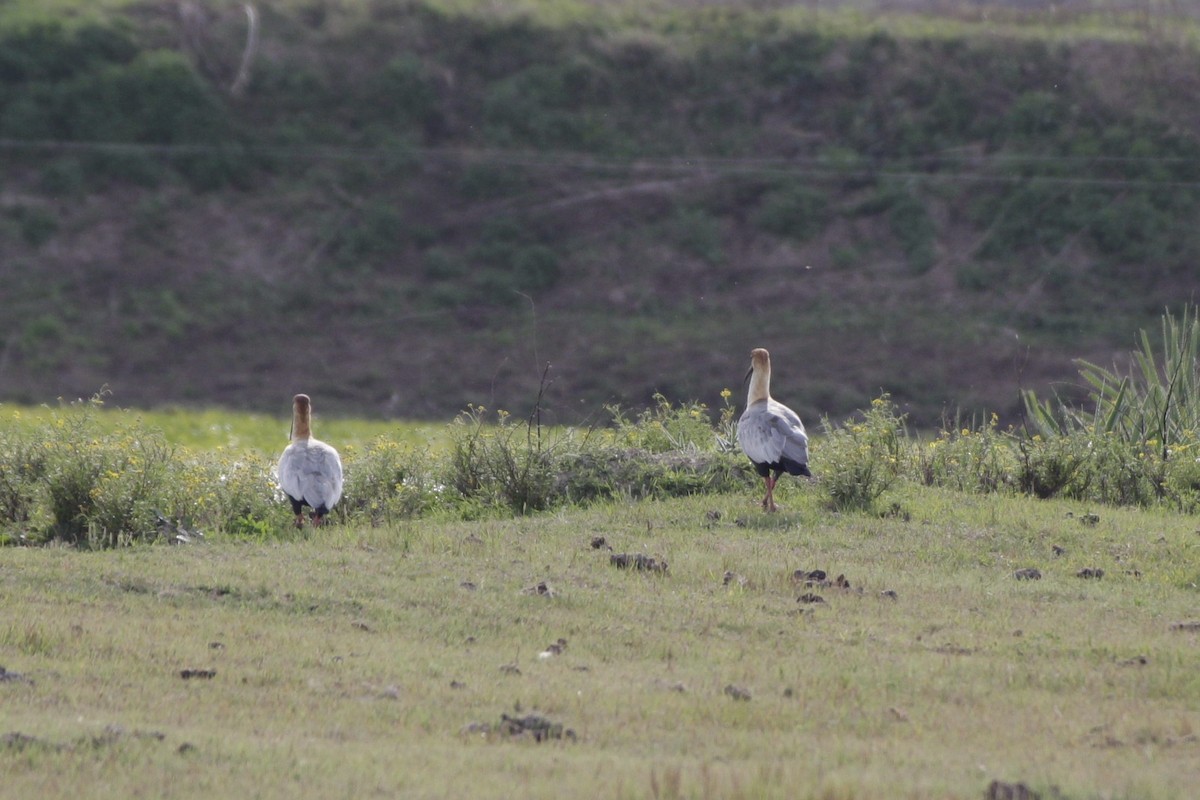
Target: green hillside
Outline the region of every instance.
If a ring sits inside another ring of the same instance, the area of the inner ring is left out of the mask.
[[[242,4],[14,2],[0,8],[0,400],[31,402],[90,395],[107,384],[118,406],[223,405],[277,413],[296,390],[311,393],[325,413],[448,419],[470,402],[525,412],[550,364],[543,404],[550,422],[602,418],[605,403],[641,406],[655,393],[717,405],[723,387],[737,392],[751,346],[776,354],[775,391],[808,417],[848,414],[885,390],[921,426],[962,409],[1019,417],[1019,390],[1073,380],[1075,356],[1107,364],[1166,309],[1194,301],[1200,238],[1200,57],[1190,43],[1196,27],[1151,3],[1128,15],[1104,2],[1048,13],[970,6],[945,17],[804,7],[739,11],[697,3],[640,4],[292,1],[257,3],[252,27]]]

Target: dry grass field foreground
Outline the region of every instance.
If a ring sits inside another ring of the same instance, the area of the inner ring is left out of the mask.
[[[251,543],[212,536],[206,543],[86,552],[54,547],[0,549],[0,796],[7,798],[254,797],[399,797],[1176,798],[1192,796],[1200,769],[1200,635],[1196,517],[914,488],[893,495],[887,517],[828,512],[816,487],[791,483],[780,488],[781,515],[763,515],[753,494],[597,506],[522,518],[468,522],[422,521],[374,530],[334,526],[287,542]]]

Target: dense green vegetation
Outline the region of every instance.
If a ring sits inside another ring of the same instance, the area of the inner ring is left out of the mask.
[[[256,47],[250,50],[243,4],[109,3],[73,14],[70,4],[13,3],[0,18],[0,135],[3,139],[0,274],[7,288],[0,360],[5,397],[28,402],[90,394],[107,382],[123,404],[216,404],[270,411],[303,389],[337,412],[448,420],[472,402],[514,408],[535,394],[546,361],[554,367],[544,406],[561,423],[595,418],[606,403],[648,407],[655,392],[714,403],[753,345],[780,353],[780,389],[808,416],[846,416],[884,389],[923,428],[960,409],[1015,420],[1024,388],[1044,392],[1078,354],[1098,362],[1187,293],[1200,245],[1200,136],[1193,119],[1198,55],[1186,39],[1193,23],[1162,7],[1138,16],[1006,12],[1000,22],[839,11],[735,10],[683,3],[658,6],[388,2],[344,4],[313,1],[258,4]]]

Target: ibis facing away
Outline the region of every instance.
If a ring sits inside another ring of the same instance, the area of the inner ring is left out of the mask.
[[[320,526],[324,518],[340,499],[343,487],[343,469],[337,449],[311,436],[311,399],[305,394],[296,394],[293,400],[293,417],[290,443],[284,451],[278,464],[278,478],[281,487],[291,502],[297,527],[302,527],[304,522],[303,506],[312,508],[312,525]]]
[[[773,491],[779,477],[785,472],[792,475],[812,477],[808,465],[808,438],[802,421],[794,411],[771,397],[769,389],[771,372],[770,357],[767,350],[758,348],[751,351],[751,367],[747,375],[749,386],[746,409],[738,421],[738,438],[742,448],[766,483],[766,494],[761,504],[768,513],[778,511],[773,498]]]

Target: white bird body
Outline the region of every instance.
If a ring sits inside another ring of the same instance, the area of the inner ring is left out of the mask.
[[[773,499],[773,489],[780,475],[785,471],[789,474],[811,476],[808,466],[808,437],[800,417],[791,409],[769,396],[770,362],[768,351],[760,348],[752,351],[752,362],[746,409],[738,421],[738,439],[742,448],[766,483],[766,495],[762,504],[765,510],[772,511],[778,510]]]
[[[293,404],[293,422],[291,442],[285,449],[279,461],[277,471],[280,486],[287,495],[293,507],[298,527],[303,525],[302,507],[306,505],[313,509],[312,520],[314,525],[320,525],[324,517],[339,502],[343,488],[343,469],[339,454],[334,447],[311,436],[311,403],[307,395],[296,395]]]
[[[739,421],[738,430],[739,440],[745,453],[753,463],[771,465],[788,461],[803,465],[808,463],[808,438],[802,422],[795,412],[772,398],[749,405]]]

